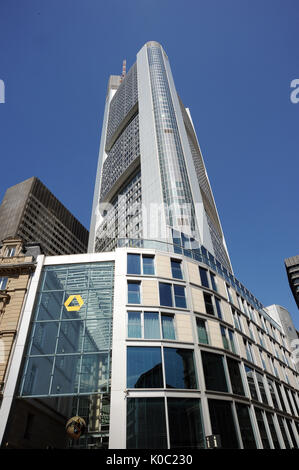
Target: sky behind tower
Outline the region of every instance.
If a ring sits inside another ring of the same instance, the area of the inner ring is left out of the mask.
[[[299,104],[291,101],[291,82],[299,77],[298,45],[299,39],[299,5],[297,0],[110,0],[0,0],[0,79],[5,85],[5,103],[0,103],[1,201],[7,187],[36,175],[85,226],[89,227],[107,83],[110,74],[121,74],[123,60],[127,59],[127,69],[135,62],[137,52],[147,41],[154,40],[160,42],[168,55],[177,90],[184,104],[190,109],[212,187],[236,277],[265,305],[276,303],[286,307],[292,315],[299,330],[299,313],[289,288],[284,266],[284,258],[298,254],[298,194]]]

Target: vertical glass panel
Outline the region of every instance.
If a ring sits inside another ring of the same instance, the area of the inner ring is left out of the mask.
[[[232,390],[234,394],[243,395],[245,395],[241,376],[239,362],[227,357],[227,361],[230,379],[231,380]]]
[[[228,329],[228,336],[229,340],[230,348],[231,351],[236,354],[236,349],[234,341],[234,334],[232,330]]]
[[[173,278],[182,279],[183,279],[181,267],[181,261],[173,260],[171,260],[171,264],[172,276]]]
[[[193,389],[197,388],[193,354],[193,350],[186,349],[164,348],[164,361],[165,367],[166,387],[168,388]]]
[[[60,356],[56,356],[55,363],[53,378],[51,389],[51,394],[65,394],[78,393],[78,376],[80,364],[80,355],[62,355]]]
[[[201,285],[205,287],[209,288],[208,273],[208,271],[207,270],[200,267],[199,268],[200,275],[201,281]]]
[[[256,376],[260,392],[262,401],[263,403],[268,404],[268,401],[265,389],[263,380],[263,376],[259,373],[256,370]]]
[[[204,299],[206,311],[207,315],[208,314],[214,315],[214,309],[212,301],[212,296],[210,294],[204,293]]]
[[[139,275],[141,274],[140,263],[140,255],[138,254],[127,254],[127,274],[134,274]]]
[[[257,408],[255,408],[255,413],[257,421],[261,439],[262,440],[262,444],[264,449],[269,449],[271,448],[267,433],[265,425],[263,418],[263,414],[261,410]]]
[[[223,344],[224,349],[225,349],[229,350],[230,348],[229,349],[229,344],[226,334],[226,328],[225,328],[222,326],[220,326],[221,333]]]
[[[141,330],[141,313],[139,312],[128,312],[128,337],[131,338],[140,338],[142,337]]]
[[[109,318],[94,318],[96,319],[87,320],[85,324],[84,342],[84,346],[83,348],[84,352],[98,352],[104,350],[108,350],[110,346],[110,339],[112,327],[112,320]]]
[[[277,417],[281,432],[284,442],[286,449],[290,449],[290,445],[286,432],[284,425],[283,418],[279,415],[277,415]]]
[[[201,449],[205,447],[204,435],[200,407],[200,400],[192,398],[167,398],[169,427],[170,443],[170,448]]]
[[[174,317],[173,315],[161,314],[162,334],[162,335],[164,339],[168,339],[175,340],[175,334],[174,321]]]
[[[0,277],[0,290],[5,290],[7,284],[8,278],[6,277]]]
[[[128,282],[128,303],[135,304],[140,304],[140,283],[138,282]]]
[[[198,339],[199,343],[208,344],[209,344],[208,336],[206,328],[206,322],[203,320],[197,317],[196,320],[197,325]]]
[[[146,398],[127,398],[127,449],[162,449],[167,448],[166,423],[164,398],[154,397],[155,398],[150,397]]]
[[[30,355],[39,355],[54,354],[55,352],[56,342],[58,334],[58,328],[59,322],[39,322],[35,324],[34,329],[31,349],[30,350]]]
[[[33,357],[28,359],[25,378],[22,393],[22,395],[28,396],[35,395],[48,395],[50,386],[51,375],[53,363],[53,358],[45,356],[43,357]]]
[[[220,355],[206,352],[202,351],[202,357],[203,367],[205,378],[206,389],[216,391],[228,392],[227,384],[225,374],[223,362],[223,357]]]
[[[62,321],[61,324],[58,343],[57,349],[57,353],[68,353],[81,352],[82,348],[82,344],[84,323],[83,321]]]
[[[66,281],[67,277],[67,269],[64,267],[59,267],[55,266],[55,268],[51,267],[47,269],[44,273],[43,278],[43,291],[62,290],[65,288]]]
[[[258,395],[256,389],[254,378],[254,370],[245,365],[245,370],[247,377],[248,385],[250,390],[251,398],[255,400],[258,400]]]
[[[161,353],[161,349],[158,347],[127,347],[127,388],[163,388],[162,364]]]
[[[179,308],[185,308],[187,307],[186,303],[185,292],[185,287],[183,286],[178,285],[174,285],[174,292],[175,302],[175,306]]]
[[[221,303],[220,298],[219,300],[216,296],[215,299],[215,301],[217,313],[218,318],[222,319]]]
[[[274,383],[268,378],[267,377],[268,383],[268,384],[272,399],[274,408],[279,409],[279,406],[276,397],[276,395],[274,387]]]
[[[149,339],[158,339],[161,337],[160,332],[159,316],[158,312],[144,312],[144,338]]]
[[[239,447],[235,425],[232,410],[232,406],[231,402],[219,400],[213,400],[209,399],[208,402],[212,429],[212,433],[220,436],[221,442],[221,448],[226,449],[235,449]]]
[[[154,257],[152,256],[144,256],[144,254],[142,258],[143,260],[143,274],[146,275],[153,275],[155,274],[154,263]]]
[[[277,435],[276,429],[274,423],[273,416],[274,415],[268,412],[266,414],[270,431],[273,443],[275,449],[279,449],[281,448],[279,442]]]
[[[45,292],[41,294],[37,310],[37,315],[36,320],[42,321],[43,320],[55,320],[60,318],[62,307],[63,309],[64,297],[64,292],[62,291],[57,292]]]
[[[173,306],[172,299],[171,284],[170,284],[159,282],[159,287],[160,301],[160,305],[169,306]]]
[[[239,425],[243,443],[244,448],[247,449],[254,449],[256,448],[256,444],[254,435],[251,422],[249,411],[249,407],[247,405],[239,404],[241,403],[236,403],[236,408],[238,417]]]
[[[292,448],[298,448],[298,447],[294,433],[291,422],[289,419],[286,419],[286,421],[290,436],[291,436],[292,444]]]
[[[282,394],[281,389],[279,383],[276,382],[276,389],[278,393],[279,398],[283,411],[287,412],[284,400]]]
[[[217,287],[217,283],[216,276],[212,273],[210,272],[212,287],[212,289],[216,292],[218,291]]]
[[[93,393],[97,391],[108,391],[109,377],[109,353],[93,354],[88,354],[84,355],[82,359],[82,363],[80,381],[80,393]]]

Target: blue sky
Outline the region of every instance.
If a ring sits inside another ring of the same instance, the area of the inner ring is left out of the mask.
[[[123,59],[127,60],[128,68],[134,63],[137,51],[150,39],[160,42],[168,54],[177,89],[184,103],[191,111],[221,219],[235,274],[265,306],[275,303],[285,306],[291,313],[299,330],[299,313],[289,288],[284,266],[284,258],[298,254],[298,195],[299,105],[290,101],[290,82],[299,77],[298,45],[299,41],[299,5],[297,0],[108,0],[0,0],[0,78],[5,84],[5,104],[0,104],[0,145],[1,167],[0,200],[7,188],[35,174],[88,229],[90,218],[108,75],[121,73]]]

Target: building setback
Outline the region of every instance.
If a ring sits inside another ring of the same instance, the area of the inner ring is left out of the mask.
[[[0,207],[0,241],[8,237],[21,237],[25,243],[29,243],[36,242],[40,243],[43,253],[47,255],[82,253],[87,252],[88,236],[88,231],[63,205],[48,189],[38,178],[32,177],[7,189]]]

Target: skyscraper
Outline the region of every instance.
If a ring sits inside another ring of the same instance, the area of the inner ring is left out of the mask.
[[[138,53],[136,62],[124,76],[111,76],[109,80],[100,148],[89,242],[89,251],[108,251],[122,245],[149,246],[148,240],[180,245],[187,249],[197,249],[199,245],[203,246],[219,260],[231,272],[231,265],[213,195],[189,110],[185,108],[176,91],[167,55],[160,44],[156,42],[147,42]]]
[[[87,249],[88,237],[88,231],[65,207],[38,178],[32,177],[7,189],[0,207],[0,242],[4,239],[10,237],[21,237],[25,243],[40,243],[43,253],[47,255],[56,255],[76,253],[85,253]]]
[[[298,308],[299,308],[299,255],[288,258],[286,259],[285,260],[285,265],[287,273],[289,284]]]

